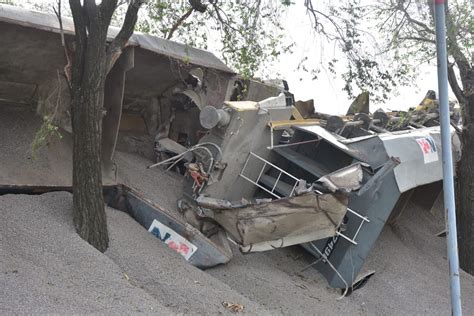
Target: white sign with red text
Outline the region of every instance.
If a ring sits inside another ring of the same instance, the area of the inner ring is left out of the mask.
[[[432,137],[428,136],[427,137],[417,138],[416,140],[423,154],[425,164],[433,162],[438,161],[438,153],[436,145]]]
[[[173,230],[155,219],[149,227],[148,231],[165,243],[171,248],[183,256],[187,261],[196,252],[198,248],[193,244]]]

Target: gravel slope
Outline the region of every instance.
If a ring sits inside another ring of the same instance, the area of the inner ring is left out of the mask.
[[[292,247],[248,255],[237,254],[229,264],[212,269],[208,272],[244,295],[259,302],[275,314],[309,314],[328,315],[351,314],[374,315],[450,315],[450,303],[448,273],[448,267],[446,259],[446,238],[434,237],[443,225],[439,220],[442,216],[434,217],[431,213],[412,204],[406,211],[395,228],[390,226],[386,226],[366,262],[363,270],[376,270],[375,274],[366,285],[342,300],[338,300],[340,293],[328,287],[325,279],[312,268],[300,271],[307,265],[315,260],[298,247]],[[474,315],[474,277],[461,271],[463,310],[466,315]]]
[[[228,312],[223,306],[223,302],[242,304],[247,312],[254,314],[268,314],[268,312],[250,298],[246,298],[226,284],[189,264],[179,255],[160,242],[135,222],[125,213],[111,209],[107,212],[111,244],[105,254],[115,262],[129,277],[131,283],[143,289],[161,304],[180,314],[207,314],[218,314]]]
[[[326,281],[313,269],[301,270],[314,259],[297,246],[263,253],[243,255],[236,252],[233,260],[228,264],[204,271],[194,268],[156,239],[124,213],[111,209],[107,210],[111,244],[105,254],[99,253],[75,234],[71,218],[71,193],[54,192],[41,195],[0,195],[0,314],[55,313],[75,313],[134,314],[140,312],[158,314],[226,314],[230,311],[222,306],[223,302],[242,304],[248,314],[336,315],[340,314],[383,315],[416,314],[445,315],[450,313],[448,280],[444,238],[433,237],[440,227],[438,217],[411,204],[396,228],[386,227],[366,263],[366,269],[375,269],[376,273],[365,286],[346,298],[338,301],[339,292],[328,287]],[[474,277],[462,272],[463,309],[466,315],[474,314]]]
[[[71,194],[63,192],[55,192],[37,196],[19,195],[5,195],[0,197],[0,314],[34,314],[55,313],[61,314],[82,313],[105,313],[109,314],[145,312],[149,313],[168,314],[169,310],[158,302],[145,291],[133,285],[126,280],[121,269],[110,259],[85,242],[75,233],[72,222],[72,201]]]
[[[74,231],[72,220],[72,194],[64,192],[54,192],[41,195],[5,195],[0,197],[0,314],[58,313],[62,314],[81,313],[132,314],[140,312],[162,314],[187,313],[196,314],[209,313],[230,313],[221,303],[225,302],[243,304],[248,312],[254,314],[268,314],[259,304],[251,301],[208,274],[190,265],[179,255],[160,242],[125,213],[111,209],[107,210],[110,239],[110,246],[105,254],[100,253],[80,238]]]

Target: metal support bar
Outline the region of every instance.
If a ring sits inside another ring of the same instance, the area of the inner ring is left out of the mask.
[[[348,211],[360,218],[364,221],[368,223],[371,221],[366,217],[363,216],[349,208],[347,208]]]
[[[240,176],[248,181],[252,183],[263,190],[272,195],[278,199],[283,198],[281,197],[273,192],[272,192],[263,186],[258,183],[254,182],[253,180],[249,178],[244,175],[241,174]]]
[[[252,152],[250,152],[247,161],[242,170],[241,175],[243,174],[243,170],[244,171],[251,156],[256,158],[262,161],[268,165],[282,172],[286,175],[298,182],[300,181],[300,179],[287,172],[281,168],[271,163],[257,155]]]
[[[301,144],[314,143],[321,141],[322,140],[318,138],[316,139],[310,140],[298,142],[291,143],[278,145],[273,145],[272,148],[278,148],[294,146],[301,145]]]
[[[256,182],[258,183],[259,182],[262,175],[264,171],[267,164],[266,163],[265,161],[259,174],[259,175],[255,181]]]
[[[361,222],[355,234],[354,235],[353,239],[355,240],[357,238],[358,234],[360,231],[364,223],[364,221],[361,221]]]
[[[460,277],[457,238],[456,213],[455,208],[454,180],[451,139],[449,106],[448,99],[447,60],[446,37],[445,10],[445,0],[435,0],[435,16],[436,38],[436,44],[438,67],[438,80],[440,119],[442,143],[443,173],[444,206],[447,211],[447,249],[449,260],[450,279],[451,301],[452,315],[457,316],[462,314],[461,300]]]
[[[296,181],[291,192],[289,196],[292,196],[300,180],[284,170],[277,166],[271,163],[257,155],[252,152],[250,152],[239,176],[252,183],[266,192],[270,194],[278,199],[282,198],[282,196],[277,195],[274,191],[277,186],[282,174],[284,174],[294,180]],[[271,190],[269,190],[265,187],[259,184],[260,179],[262,176],[267,166],[269,166],[279,171],[279,174]],[[263,162],[263,166],[256,180],[251,179],[245,175],[245,171],[248,165],[250,160],[253,157]]]
[[[282,174],[281,170],[277,178],[271,191],[274,192],[275,189],[280,178]]]
[[[290,196],[293,196],[293,192],[294,193],[297,186],[299,182],[300,181],[296,182],[295,183],[293,187],[291,193],[290,191]]]
[[[357,245],[357,241],[356,243],[353,239],[351,239],[338,231],[336,231],[336,233],[337,235],[342,237],[351,243],[355,245]]]

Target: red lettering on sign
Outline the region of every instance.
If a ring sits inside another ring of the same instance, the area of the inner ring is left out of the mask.
[[[190,251],[189,247],[185,244],[184,243],[180,243],[179,252],[182,252],[184,254],[188,254],[189,250]]]
[[[168,244],[169,247],[174,250],[178,252],[179,247],[178,246],[174,241],[170,241]]]

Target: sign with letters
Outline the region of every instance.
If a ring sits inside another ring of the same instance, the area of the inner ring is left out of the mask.
[[[432,137],[428,136],[427,137],[417,138],[416,140],[423,154],[425,164],[433,162],[438,161],[438,153],[436,145]]]
[[[167,226],[163,224],[155,219],[149,227],[148,231],[165,243],[171,248],[183,256],[187,260],[189,260],[193,254],[197,251],[197,247],[182,236]]]

